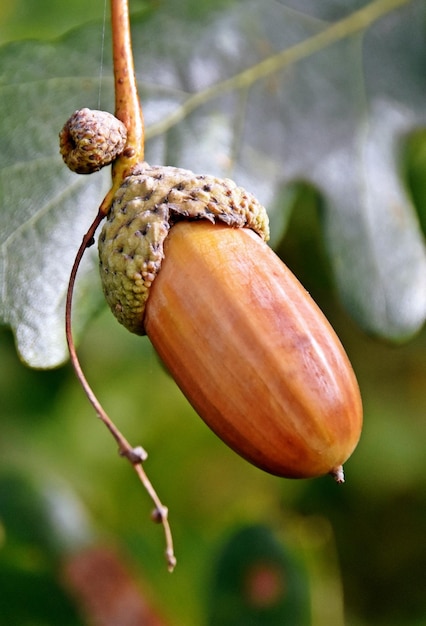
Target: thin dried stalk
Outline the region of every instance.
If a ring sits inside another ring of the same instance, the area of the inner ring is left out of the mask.
[[[143,161],[144,151],[144,130],[143,117],[136,86],[130,31],[128,0],[111,0],[111,14],[116,104],[116,115],[126,126],[128,134],[126,146],[123,153],[114,162],[112,171],[113,181],[112,187],[104,199],[93,222],[85,235],[77,253],[70,276],[67,293],[65,323],[67,340],[71,362],[81,385],[98,416],[107,427],[118,444],[119,453],[131,463],[155,506],[152,519],[163,525],[166,542],[166,557],[169,571],[173,571],[176,564],[174,553],[172,536],[168,519],[168,509],[161,502],[142,465],[148,455],[142,447],[132,447],[104,410],[88,382],[84,374],[76,352],[72,331],[72,301],[77,273],[84,253],[94,242],[94,235],[99,225],[108,212],[115,192],[135,165]]]

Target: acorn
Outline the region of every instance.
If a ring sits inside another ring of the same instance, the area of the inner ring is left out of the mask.
[[[332,474],[338,482],[343,482],[343,465],[356,447],[362,429],[362,404],[358,385],[352,367],[336,334],[316,304],[291,272],[266,243],[269,235],[267,212],[252,195],[229,180],[195,174],[187,170],[170,167],[152,167],[142,162],[124,181],[116,193],[99,239],[100,273],[106,299],[117,320],[137,335],[147,334],[163,362],[184,394],[205,423],[230,447],[254,465],[272,474],[290,478],[304,478]]]
[[[95,172],[108,165],[122,153],[126,144],[127,136],[127,128],[122,122],[109,112],[84,108],[74,112],[64,125],[59,135],[61,156],[69,169],[78,174],[89,174]]]
[[[119,453],[131,463],[155,506],[152,519],[164,525],[167,565],[171,572],[176,564],[167,508],[162,503],[142,467],[147,455],[142,446],[132,447],[102,407],[85,376],[77,356],[71,328],[72,299],[77,272],[85,250],[92,244],[99,224],[107,217],[99,238],[100,273],[106,300],[119,322],[138,335],[146,334],[187,398],[208,426],[242,457],[269,473],[291,478],[312,477],[330,473],[339,483],[344,481],[343,464],[357,445],[362,425],[362,405],[356,378],[337,336],[306,291],[265,242],[269,239],[269,224],[265,209],[252,195],[231,181],[172,167],[153,167],[144,161],[144,123],[135,77],[127,0],[111,0],[111,15],[115,97],[115,116],[85,109],[75,113],[60,132],[60,151],[65,162],[73,171],[86,174],[112,162],[112,187],[106,195],[77,252],[70,275],[66,298],[65,329],[72,365],[89,401],[118,444]]]

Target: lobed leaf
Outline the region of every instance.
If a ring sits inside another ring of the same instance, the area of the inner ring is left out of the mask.
[[[239,0],[192,13],[190,1],[178,15],[165,4],[134,20],[132,29],[136,68],[148,133],[147,158],[153,164],[170,164],[220,176],[229,176],[254,193],[268,207],[277,242],[282,222],[282,187],[296,179],[311,182],[325,198],[321,220],[339,295],[353,316],[368,331],[393,340],[409,337],[421,327],[426,316],[426,251],[417,216],[401,176],[401,149],[408,135],[426,124],[424,105],[426,90],[424,23],[426,7],[421,0],[376,0],[370,3],[343,2],[337,9],[331,0],[324,0],[320,7],[311,0]],[[3,148],[0,154],[0,319],[14,328],[21,357],[33,367],[54,367],[66,358],[63,324],[64,291],[75,252],[107,189],[108,173],[83,177],[68,173],[58,154],[57,135],[64,121],[78,107],[113,109],[111,55],[105,59],[99,107],[99,25],[78,29],[55,42],[23,42],[10,44],[0,49],[0,126]],[[92,256],[82,271],[76,313],[77,324],[83,325],[98,299],[99,288]],[[111,48],[107,37],[104,50]]]

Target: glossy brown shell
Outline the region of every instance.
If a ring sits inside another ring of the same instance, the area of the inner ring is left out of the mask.
[[[359,389],[352,367],[336,334],[313,300],[291,272],[261,238],[251,231],[206,223],[181,222],[173,226],[165,242],[165,257],[160,271],[151,288],[144,319],[145,329],[154,346],[177,383],[197,412],[213,431],[234,450],[255,465],[273,474],[292,478],[311,477],[336,472],[352,453],[359,439],[362,426],[362,407]]]

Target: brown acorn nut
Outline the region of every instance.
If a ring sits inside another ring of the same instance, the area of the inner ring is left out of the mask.
[[[276,475],[295,478],[312,477],[330,473],[343,480],[341,466],[352,453],[359,439],[362,425],[362,406],[356,378],[341,344],[330,325],[304,288],[265,242],[267,225],[262,208],[251,196],[228,181],[218,181],[173,168],[152,168],[162,175],[155,183],[145,171],[134,197],[123,204],[119,193],[100,238],[101,274],[106,295],[114,314],[133,332],[146,333],[177,383],[197,412],[216,434],[239,454],[261,469]],[[250,228],[232,228],[212,222],[220,216],[228,215],[224,222],[233,223],[230,214],[249,216],[233,224]],[[215,202],[220,182],[231,211]],[[206,215],[195,215],[190,206],[202,197]],[[242,206],[251,206],[251,212],[235,208],[244,195]],[[148,235],[160,231],[160,237],[149,240]],[[211,209],[216,209],[215,219],[211,219]],[[176,193],[182,196],[176,206]],[[175,178],[184,173],[183,182]],[[194,218],[205,218],[195,223]]]

